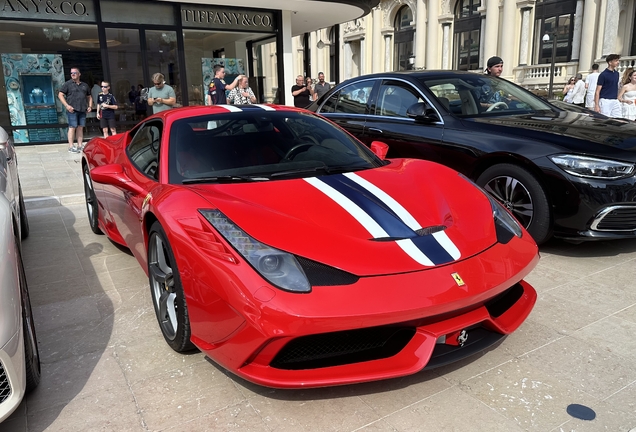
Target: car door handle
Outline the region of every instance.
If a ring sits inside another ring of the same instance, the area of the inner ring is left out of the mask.
[[[371,132],[379,133],[383,133],[384,132],[380,129],[371,127],[367,129]]]

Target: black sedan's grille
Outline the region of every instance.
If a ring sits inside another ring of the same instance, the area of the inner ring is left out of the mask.
[[[312,369],[381,359],[390,357],[400,352],[412,338],[415,333],[415,327],[397,327],[387,326],[321,334],[301,337],[291,341],[279,352],[271,363],[272,367],[280,369],[291,370]]]
[[[618,206],[610,209],[606,212],[601,213],[595,224],[593,225],[593,229],[601,231],[631,231],[636,230],[636,206]]]
[[[4,365],[0,361],[0,404],[4,402],[12,393],[11,386],[5,371]]]

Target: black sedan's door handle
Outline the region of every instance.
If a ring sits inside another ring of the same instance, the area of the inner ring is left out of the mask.
[[[379,133],[383,133],[384,132],[380,129],[372,127],[370,127],[367,129],[371,132]]]

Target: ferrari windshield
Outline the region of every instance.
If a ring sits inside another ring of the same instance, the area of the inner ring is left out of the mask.
[[[486,75],[472,74],[450,75],[444,76],[438,76],[431,78],[422,78],[421,82],[434,94],[442,106],[458,117],[477,117],[494,115],[523,114],[545,111],[555,111],[554,107],[542,99],[508,81]]]
[[[170,136],[170,182],[174,184],[257,181],[294,178],[353,171],[381,166],[382,162],[366,147],[337,127],[316,115],[291,111],[268,111],[255,108],[224,114],[214,114],[179,120],[172,124]]]

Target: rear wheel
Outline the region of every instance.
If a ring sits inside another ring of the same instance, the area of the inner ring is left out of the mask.
[[[185,296],[181,283],[174,255],[168,242],[165,232],[159,222],[155,222],[151,228],[149,237],[148,254],[148,270],[151,293],[155,311],[163,336],[170,347],[177,352],[183,352],[195,349],[194,344],[190,341],[191,331]]]
[[[83,169],[84,187],[87,212],[90,227],[92,231],[96,234],[101,234],[102,232],[99,227],[98,218],[99,212],[97,199],[93,188],[92,179],[91,180],[89,169],[86,164]]]
[[[495,165],[484,171],[477,180],[477,184],[481,186],[507,208],[512,214],[529,233],[538,244],[542,244],[551,237],[551,217],[549,205],[546,194],[541,185],[534,175],[521,166],[505,163]]]
[[[41,371],[39,351],[37,344],[37,340],[26,278],[21,256],[18,251],[19,278],[22,297],[22,312],[25,358],[26,384],[26,392],[28,393],[37,387],[41,378]],[[16,243],[16,248],[19,246]]]

